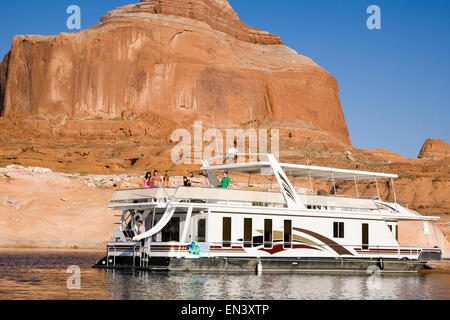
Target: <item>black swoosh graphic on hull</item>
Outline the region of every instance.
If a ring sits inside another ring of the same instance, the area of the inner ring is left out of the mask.
[[[334,241],[324,236],[312,231],[295,227],[292,229],[309,235],[321,241],[332,248],[334,251],[340,255],[349,255],[353,256],[353,254],[346,249],[345,248]]]

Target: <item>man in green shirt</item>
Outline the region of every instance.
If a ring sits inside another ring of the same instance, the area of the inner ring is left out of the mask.
[[[224,172],[222,181],[221,182],[221,188],[228,188],[231,182],[231,180],[228,176],[228,173],[226,172]]]

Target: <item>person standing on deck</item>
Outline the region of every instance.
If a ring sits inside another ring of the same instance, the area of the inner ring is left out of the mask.
[[[142,221],[138,221],[138,235],[141,235],[146,232],[145,228]]]
[[[150,181],[153,189],[154,188],[155,188],[160,186],[160,177],[157,170],[154,170],[153,173],[152,177]]]
[[[152,187],[151,184],[150,179],[151,181],[151,173],[149,172],[147,172],[144,179],[143,180],[143,188],[147,189]]]
[[[166,188],[170,187],[169,186],[170,177],[169,176],[168,171],[165,171],[165,173],[163,177],[163,186]]]
[[[222,181],[221,182],[221,188],[225,188],[224,189],[228,188],[231,182],[231,180],[228,176],[228,172],[224,172]]]

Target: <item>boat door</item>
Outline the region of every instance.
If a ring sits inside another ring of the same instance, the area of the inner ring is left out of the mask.
[[[206,214],[200,214],[196,215],[192,217],[191,226],[191,232],[190,241],[193,242],[206,242]]]

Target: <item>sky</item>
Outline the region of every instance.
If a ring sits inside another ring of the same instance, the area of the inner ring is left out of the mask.
[[[337,79],[340,89],[340,98],[353,146],[363,149],[384,148],[410,158],[416,158],[423,143],[429,138],[442,139],[450,144],[450,0],[297,0],[228,0],[231,5],[244,23],[280,36],[284,43],[301,54],[309,57]],[[51,35],[69,31],[65,22],[69,16],[66,12],[69,5],[75,4],[81,8],[81,28],[85,29],[98,23],[101,17],[110,10],[139,0],[22,0],[3,3],[0,12],[0,56],[9,51],[13,37],[19,34],[34,34]],[[366,12],[369,5],[377,5],[381,12],[381,29],[368,30],[366,22],[371,15]]]

